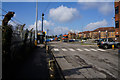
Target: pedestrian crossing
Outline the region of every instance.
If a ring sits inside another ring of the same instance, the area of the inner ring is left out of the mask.
[[[102,51],[103,52],[107,50],[101,49],[95,49],[91,48],[89,49],[85,48],[79,49],[81,48],[72,49],[74,48],[63,48],[59,49],[57,48],[53,48],[54,51],[60,51],[61,50],[65,52],[66,51],[73,51],[71,52],[77,51],[81,52],[82,51],[88,51],[86,52],[92,51],[96,52],[97,51]]]

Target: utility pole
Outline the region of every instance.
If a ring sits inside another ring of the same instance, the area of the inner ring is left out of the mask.
[[[48,40],[48,35],[49,29],[47,29],[47,38]]]
[[[44,17],[44,13],[42,13],[42,35],[43,33],[43,23]],[[43,34],[42,36],[42,44],[43,42]]]
[[[35,46],[37,46],[37,26],[38,14],[38,0],[37,0],[36,5],[36,24],[35,37]]]

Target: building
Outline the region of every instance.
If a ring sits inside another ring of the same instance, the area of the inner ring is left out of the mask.
[[[115,40],[120,42],[120,1],[118,0],[116,0],[115,5],[115,38],[116,36]]]
[[[80,33],[79,31],[78,36],[80,40],[83,36],[83,33],[81,32]]]
[[[92,32],[92,39],[97,39],[106,38],[110,38],[115,39],[115,28],[113,27],[100,27],[102,28],[98,28],[93,31]]]
[[[68,32],[68,39],[76,39],[76,33],[70,32]]]
[[[88,38],[86,39],[90,38],[90,31],[84,31],[83,34],[83,38]]]

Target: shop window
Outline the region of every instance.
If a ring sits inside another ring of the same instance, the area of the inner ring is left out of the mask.
[[[115,24],[115,28],[119,28],[119,21],[116,21]]]
[[[115,7],[115,14],[118,14],[119,12],[119,6]]]

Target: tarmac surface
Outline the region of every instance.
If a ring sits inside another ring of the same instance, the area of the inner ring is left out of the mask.
[[[111,80],[118,78],[118,74],[120,71],[118,68],[118,49],[113,50],[111,49],[101,49],[94,45],[95,46],[89,45],[81,45],[78,43],[73,44],[75,43],[70,44],[72,43],[56,42],[51,42],[49,45],[51,46],[51,50],[53,51],[54,56],[55,56],[58,63],[59,64],[66,79],[72,79],[70,78],[77,79],[75,78],[79,79],[84,78],[85,80],[90,79],[96,79],[100,78],[105,79],[113,79]]]

